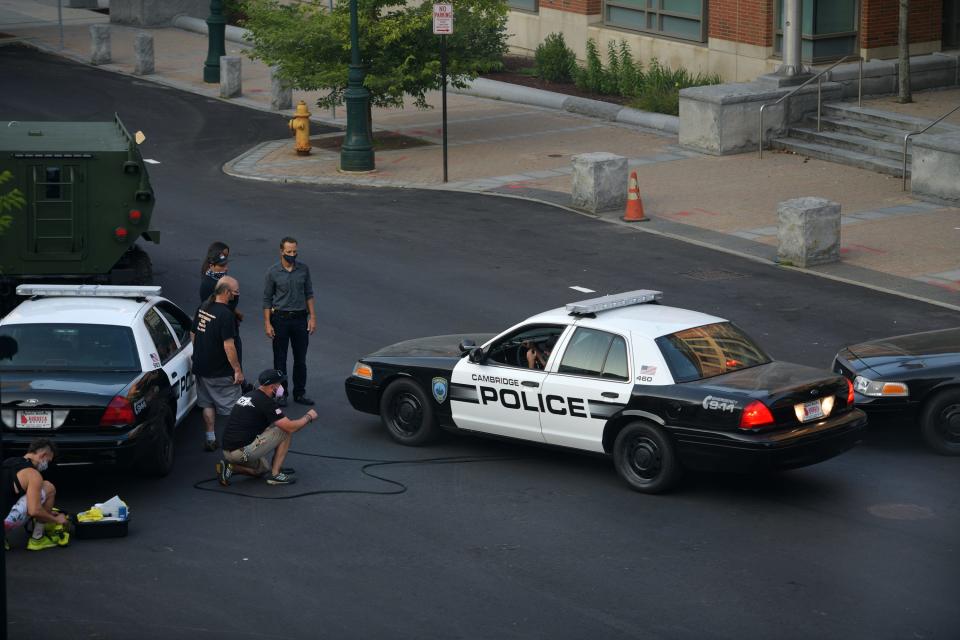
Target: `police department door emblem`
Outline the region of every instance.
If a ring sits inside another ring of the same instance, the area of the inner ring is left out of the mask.
[[[446,400],[448,391],[448,384],[446,379],[442,377],[436,377],[432,379],[432,393],[434,398],[438,404],[442,404]]]

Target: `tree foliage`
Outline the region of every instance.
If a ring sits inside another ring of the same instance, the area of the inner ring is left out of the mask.
[[[350,61],[349,0],[337,0],[332,13],[327,8],[328,0],[301,0],[292,4],[282,4],[276,0],[247,0],[242,4],[246,15],[245,27],[251,32],[252,57],[279,68],[281,77],[298,89],[327,91],[327,95],[318,101],[319,107],[342,103]],[[395,107],[403,105],[404,96],[410,96],[418,108],[427,108],[426,91],[440,88],[440,37],[432,34],[432,1],[399,3],[394,0],[357,0],[361,58],[366,67],[365,83],[374,106]],[[455,6],[454,35],[447,36],[448,78],[453,86],[461,87],[481,73],[500,68],[506,48],[506,4],[501,0],[458,0]]]
[[[5,193],[0,193],[0,233],[6,230],[12,223],[13,219],[9,212],[21,210],[27,202],[23,194],[18,188],[14,188]],[[0,185],[4,184],[13,178],[13,174],[9,170],[0,171]]]

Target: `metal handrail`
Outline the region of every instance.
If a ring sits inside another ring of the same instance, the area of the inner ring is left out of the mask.
[[[902,173],[902,191],[906,191],[907,173],[907,153],[909,140],[912,136],[922,134],[952,114],[960,109],[960,104],[948,112],[929,124],[923,129],[905,134],[903,146]]]
[[[759,158],[762,158],[762,154],[764,142],[763,117],[763,111],[768,106],[774,106],[780,103],[816,79],[818,82],[817,113],[817,121],[818,131],[820,131],[821,109],[821,89],[822,77],[831,71],[840,64],[855,58],[859,61],[858,82],[858,107],[862,107],[862,92],[863,60],[862,56],[855,56],[851,55],[842,58],[802,83],[775,101],[761,105],[759,115]]]

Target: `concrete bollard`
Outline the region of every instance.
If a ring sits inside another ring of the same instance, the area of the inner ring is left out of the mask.
[[[135,62],[134,75],[147,75],[155,73],[154,40],[151,34],[141,32],[136,35],[134,40]]]
[[[778,206],[778,262],[800,267],[806,267],[839,261],[841,229],[840,205],[827,199],[816,197],[802,197],[781,202]]]
[[[95,24],[90,26],[91,42],[91,64],[96,65],[109,64],[112,60],[110,33],[110,27],[106,24]]]
[[[625,207],[627,193],[628,165],[625,157],[605,152],[596,152],[573,156],[572,193],[573,206],[593,213]]]
[[[271,67],[270,71],[271,83],[271,109],[276,111],[292,109],[292,89],[287,82],[278,77],[279,67]]]
[[[222,56],[220,59],[220,97],[225,98],[239,97],[242,92],[241,67],[241,58],[238,56]]]

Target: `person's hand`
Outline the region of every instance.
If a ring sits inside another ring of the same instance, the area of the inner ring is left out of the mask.
[[[238,385],[243,383],[244,377],[242,370],[236,369],[234,373],[233,383]]]
[[[235,315],[238,322],[242,322],[244,317],[242,312],[238,310],[234,310]]]
[[[267,338],[271,340],[275,338],[275,332],[273,327],[270,322],[265,322],[265,333]]]
[[[318,413],[313,409],[309,409],[305,415],[309,417],[312,421],[317,419],[318,417]]]
[[[314,316],[309,316],[307,324],[307,328],[308,334],[312,335],[316,329],[316,320]]]
[[[57,524],[62,525],[66,524],[67,520],[67,518],[64,514],[60,513],[58,513],[54,515],[54,519]]]

